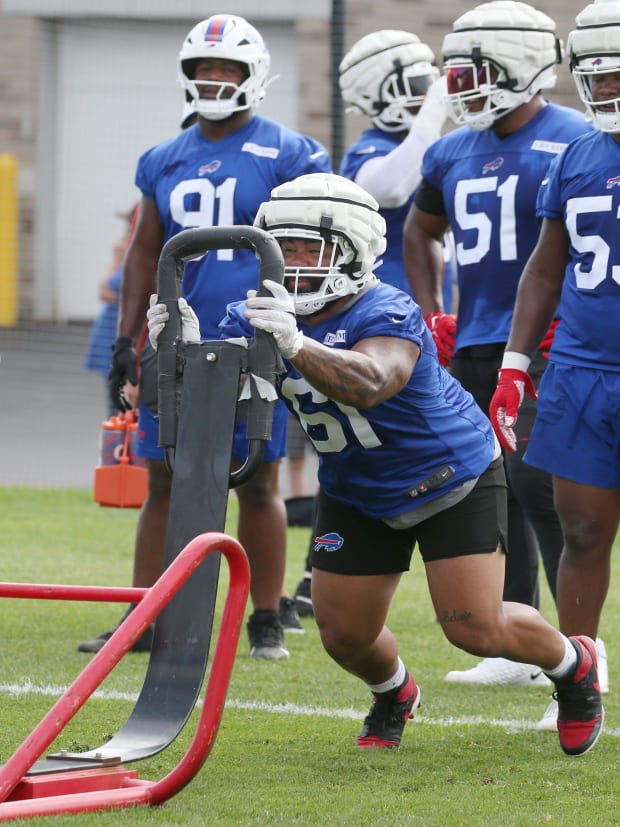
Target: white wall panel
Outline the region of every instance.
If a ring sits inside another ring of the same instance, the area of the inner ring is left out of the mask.
[[[98,310],[97,285],[106,268],[114,241],[122,230],[122,222],[113,214],[137,201],[140,195],[133,183],[137,158],[147,148],[177,133],[184,95],[176,78],[176,55],[189,28],[186,24],[126,21],[64,22],[55,29],[56,48],[44,49],[44,54],[58,65],[47,68],[54,81],[50,93],[55,99],[51,117],[56,123],[46,124],[41,135],[54,135],[56,139],[42,142],[41,152],[44,162],[55,165],[49,203],[39,214],[40,220],[54,224],[40,227],[41,238],[54,238],[55,255],[46,250],[39,255],[46,279],[53,278],[54,290],[48,290],[53,307],[42,313],[62,320],[92,318]],[[295,128],[297,120],[297,67],[292,26],[262,25],[261,29],[272,55],[272,70],[281,75],[270,87],[259,114],[278,119]],[[40,111],[50,118],[49,100],[44,100]]]

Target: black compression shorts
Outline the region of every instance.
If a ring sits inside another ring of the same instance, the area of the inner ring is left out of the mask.
[[[413,548],[417,542],[424,562],[473,554],[494,553],[499,546],[506,550],[506,484],[502,459],[498,458],[482,474],[473,490],[461,501],[411,528],[398,530],[391,528],[381,520],[368,517],[355,508],[330,498],[320,491],[311,560],[314,568],[347,575],[371,575],[397,573],[409,570]]]

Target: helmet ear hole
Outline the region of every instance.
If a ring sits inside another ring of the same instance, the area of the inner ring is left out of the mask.
[[[498,108],[503,109],[507,109],[510,105],[510,98],[509,93],[507,93],[503,90],[498,90],[494,95],[494,102]]]

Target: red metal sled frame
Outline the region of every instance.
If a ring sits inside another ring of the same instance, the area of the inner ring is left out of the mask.
[[[209,755],[217,734],[236,653],[249,589],[249,566],[243,547],[229,535],[209,531],[191,540],[150,589],[122,589],[73,586],[39,586],[31,584],[0,584],[0,597],[33,597],[54,599],[121,600],[142,598],[136,607],[8,761],[0,770],[0,821],[34,816],[97,811],[144,804],[159,805],[174,795],[193,779]],[[49,786],[54,789],[53,776],[41,797],[6,801],[10,795],[17,796],[21,787],[26,787],[24,776],[146,629],[194,572],[208,554],[218,551],[226,557],[230,573],[229,586],[202,709],[195,735],[187,751],[175,769],[158,782],[137,779],[135,772],[125,771],[119,766],[85,769],[56,776],[56,788],[61,790],[77,786],[78,791],[68,794],[50,794]],[[105,783],[119,783],[117,788],[92,790],[94,777]]]

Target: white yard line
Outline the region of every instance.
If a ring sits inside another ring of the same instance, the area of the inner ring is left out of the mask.
[[[233,698],[227,698],[226,707],[238,710],[258,710],[273,714],[336,718],[352,720],[363,720],[366,713],[352,709],[342,709],[289,704],[276,704],[258,701],[243,701]],[[416,711],[414,723],[441,727],[482,725],[496,727],[512,731],[535,730],[536,721],[490,718],[482,715],[438,718]],[[0,694],[16,696],[22,696],[30,694],[59,698],[67,688],[49,684],[42,685],[26,681],[21,683],[0,684]],[[137,701],[138,694],[104,689],[93,692],[92,699],[132,701]],[[604,734],[620,738],[620,729],[605,727]]]

